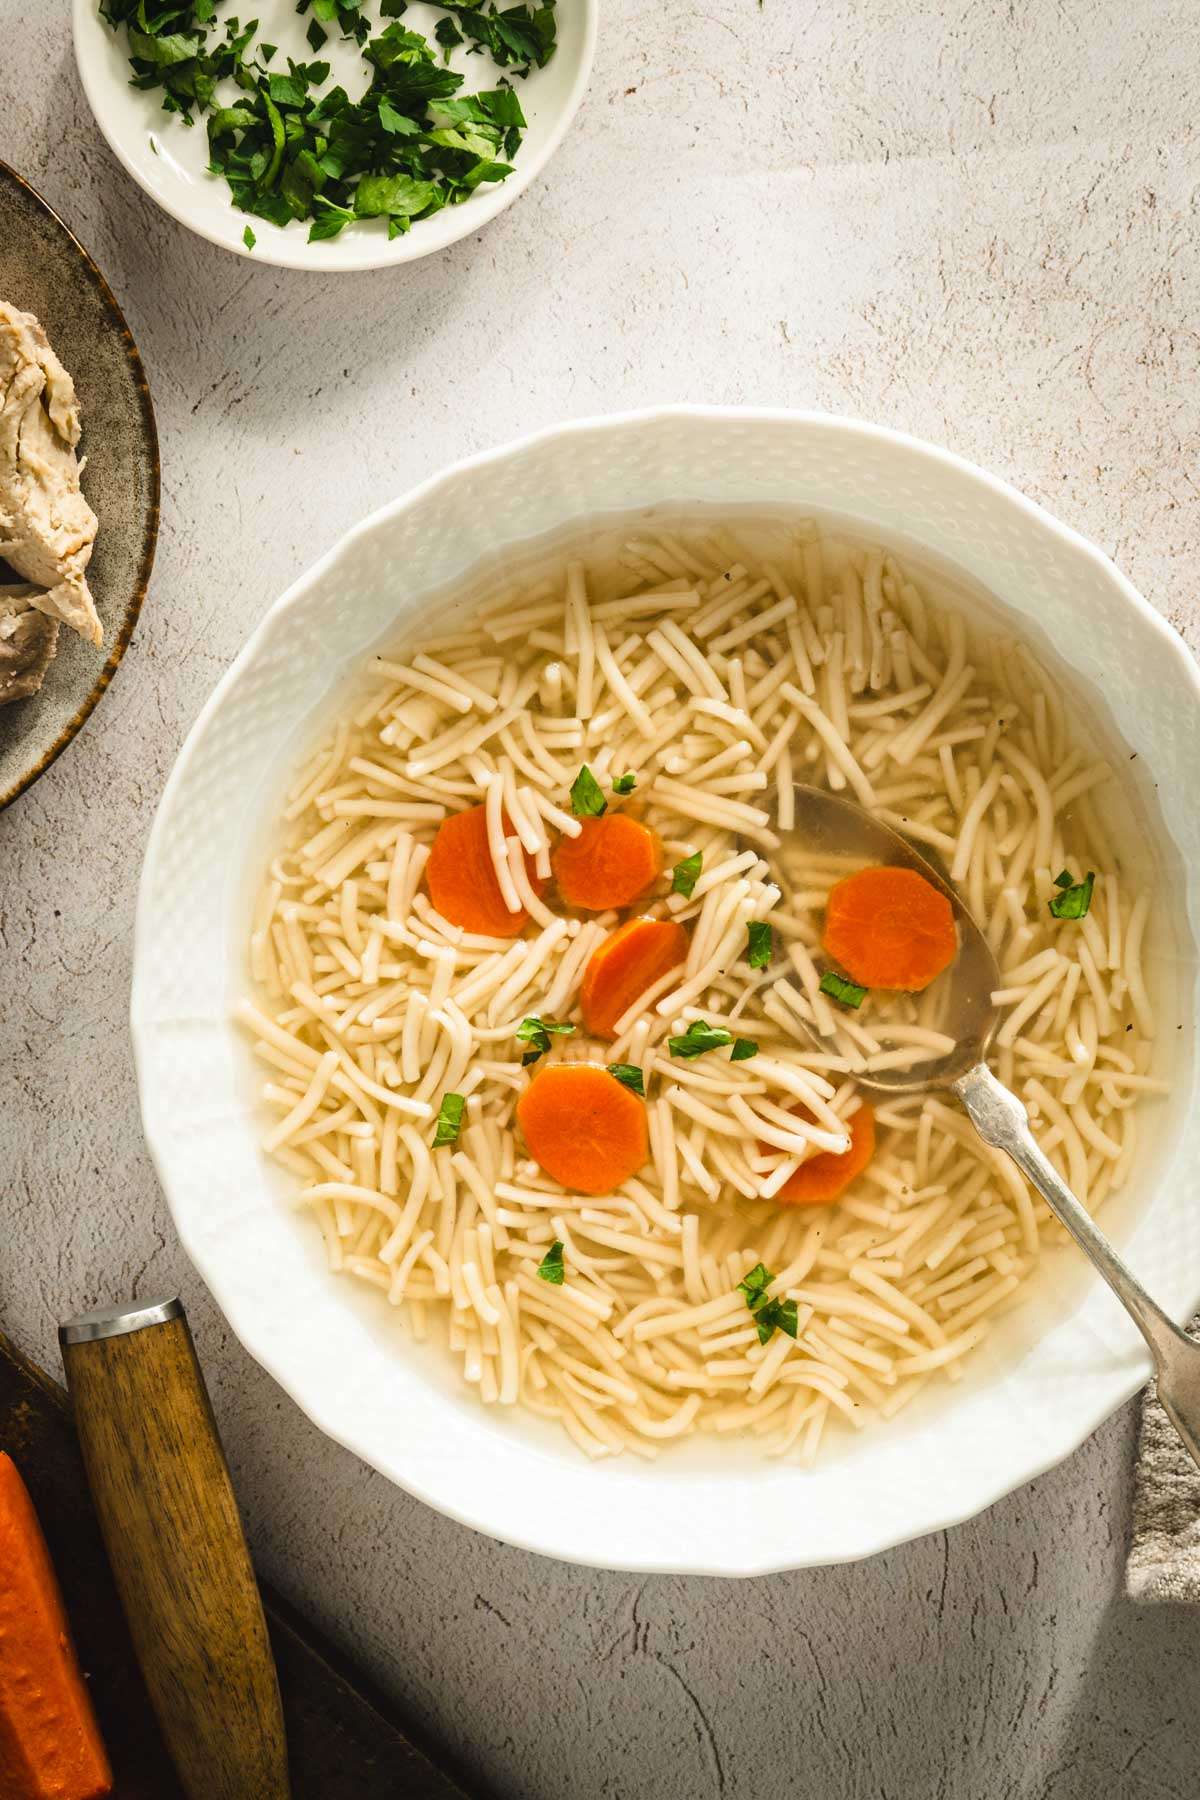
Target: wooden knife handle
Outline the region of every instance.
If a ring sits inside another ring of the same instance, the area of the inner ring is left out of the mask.
[[[63,1358],[87,1476],[118,1589],[155,1711],[190,1800],[286,1800],[290,1793],[279,1690],[261,1602],[227,1466],[181,1302],[169,1301],[84,1315],[59,1329]]]

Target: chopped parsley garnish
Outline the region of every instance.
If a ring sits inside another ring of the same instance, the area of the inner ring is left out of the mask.
[[[473,53],[485,48],[499,67],[514,68],[519,75],[527,75],[531,66],[545,66],[555,47],[554,0],[547,0],[539,7],[515,6],[500,13],[495,4],[476,0],[433,0],[445,12],[453,14],[460,42],[464,38],[471,42]],[[440,26],[435,31],[440,43],[447,43]],[[397,3],[397,11],[404,11],[403,6]]]
[[[753,1314],[760,1342],[765,1344],[771,1337],[775,1329],[779,1329],[795,1341],[798,1329],[797,1306],[795,1300],[773,1300],[758,1308]]]
[[[1054,885],[1059,888],[1065,888],[1070,887],[1073,883],[1073,878],[1067,869],[1063,869],[1054,879]]]
[[[756,1041],[743,1037],[736,1037],[730,1052],[730,1062],[737,1062],[747,1060],[759,1054],[759,1046]]]
[[[762,1262],[758,1262],[738,1284],[738,1291],[742,1293],[749,1308],[753,1311],[765,1298],[767,1290],[774,1278]]]
[[[1095,874],[1090,870],[1082,882],[1074,883],[1068,872],[1064,870],[1054,881],[1060,891],[1048,901],[1048,909],[1057,920],[1077,920],[1088,914],[1094,888]]]
[[[797,1306],[794,1300],[768,1300],[765,1293],[775,1278],[760,1261],[752,1268],[738,1285],[738,1291],[742,1293],[756,1326],[760,1343],[765,1344],[778,1328],[794,1340],[798,1329]]]
[[[820,979],[819,990],[845,1007],[855,1009],[860,1007],[868,991],[866,988],[833,971],[827,971]]]
[[[235,208],[278,224],[308,219],[310,241],[337,236],[349,223],[366,218],[386,218],[389,238],[407,231],[413,221],[468,199],[481,185],[506,179],[527,123],[508,76],[497,89],[460,96],[465,77],[443,65],[451,47],[468,39],[472,52],[486,50],[500,67],[522,78],[548,62],[555,51],[556,0],[498,9],[496,0],[434,0],[445,15],[434,29],[435,44],[398,22],[406,0],[382,0],[381,13],[392,20],[375,35],[360,0],[298,0],[297,13],[310,13],[305,34],[310,51],[321,52],[332,30],[356,44],[368,68],[370,83],[357,101],[340,85],[329,87],[330,63],[287,60],[287,70],[273,66],[278,47],[255,39],[259,21],[217,20],[214,0],[100,0],[100,14],[114,30],[124,30],[135,89],[163,91],[162,108],[192,124],[197,114],[206,118],[210,173],[225,177]]]
[[[751,921],[747,923],[748,943],[746,958],[751,968],[764,969],[769,966],[772,954],[772,928],[768,923],[760,921]]]
[[[597,817],[603,815],[608,808],[601,787],[586,764],[581,767],[570,789],[571,809],[575,817]]]
[[[437,1117],[435,1135],[433,1142],[435,1148],[456,1143],[460,1133],[466,1102],[462,1094],[450,1092],[443,1096]]]
[[[697,851],[674,866],[672,877],[671,891],[682,895],[687,898],[691,897],[700,874],[702,865],[702,854]]]
[[[668,1049],[672,1056],[688,1059],[697,1057],[709,1051],[729,1045],[733,1040],[733,1033],[722,1027],[711,1027],[701,1019],[690,1022],[686,1034],[668,1037]]]
[[[565,1276],[564,1261],[564,1243],[560,1240],[554,1240],[539,1265],[537,1271],[538,1276],[545,1281],[554,1285],[563,1285]]]
[[[643,1071],[639,1065],[618,1063],[618,1064],[607,1065],[609,1073],[638,1096],[644,1098],[645,1094]]]
[[[251,227],[247,225],[243,233],[243,241],[247,250],[252,251],[256,243],[256,237]]]
[[[464,41],[462,35],[457,29],[450,18],[444,17],[435,26],[434,35],[437,42],[443,48],[444,60],[448,63],[450,51]]]
[[[624,796],[634,791],[636,784],[636,775],[631,771],[614,778],[612,785],[613,792],[618,795]]]
[[[527,1016],[522,1021],[515,1034],[518,1041],[529,1043],[532,1048],[522,1056],[523,1067],[533,1063],[551,1049],[551,1035],[570,1035],[577,1029],[573,1024],[541,1019],[536,1016]]]

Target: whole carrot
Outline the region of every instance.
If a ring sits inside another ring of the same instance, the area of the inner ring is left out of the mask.
[[[49,1553],[27,1490],[12,1460],[0,1451],[0,1800],[100,1800],[112,1792],[113,1777],[70,1638],[68,1621]]]

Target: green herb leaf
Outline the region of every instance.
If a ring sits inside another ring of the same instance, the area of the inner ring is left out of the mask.
[[[437,42],[443,48],[444,58],[448,63],[451,50],[464,41],[462,35],[457,29],[449,18],[442,18],[435,27],[434,35]]]
[[[797,1336],[798,1327],[797,1306],[795,1300],[772,1300],[756,1309],[753,1315],[760,1343],[767,1343],[777,1328],[794,1340]]]
[[[524,127],[527,122],[517,94],[511,86],[504,86],[499,88],[480,92],[475,98],[487,116],[500,125],[508,127]]]
[[[577,817],[598,817],[605,813],[607,806],[602,790],[586,763],[581,768],[570,789],[571,811]]]
[[[151,35],[131,26],[128,32],[129,48],[133,59],[151,64],[161,69],[169,69],[179,64],[190,62],[197,58],[201,47],[200,39],[180,34]]]
[[[308,235],[309,242],[336,237],[355,216],[350,212],[338,209],[319,215],[311,223]]]
[[[391,136],[419,136],[419,127],[416,122],[396,110],[384,95],[378,100],[378,114],[380,125]]]
[[[738,1284],[738,1291],[742,1293],[748,1306],[752,1311],[763,1302],[767,1289],[775,1278],[760,1260],[743,1278]]]
[[[417,217],[437,199],[437,186],[431,182],[417,180],[405,174],[389,175],[366,175],[360,180],[355,197],[355,213],[360,217],[399,215],[408,218]]]
[[[1054,885],[1059,888],[1065,888],[1070,887],[1073,883],[1073,878],[1067,869],[1063,869],[1054,879]]]
[[[268,90],[272,101],[278,106],[299,108],[305,106],[308,96],[307,83],[294,74],[287,75],[274,73],[268,76]]]
[[[846,1008],[855,1009],[860,1007],[868,992],[866,988],[854,983],[848,978],[833,971],[827,971],[820,979],[819,990]]]
[[[747,923],[748,943],[746,958],[751,968],[764,969],[769,966],[772,955],[773,934],[770,924],[762,921],[751,921]]]
[[[305,148],[285,166],[280,180],[279,191],[295,217],[302,218],[309,214],[314,199],[326,185],[327,176],[311,152]]]
[[[248,224],[243,231],[243,242],[248,251],[252,251],[256,243],[256,235]]]
[[[1062,920],[1077,920],[1086,915],[1090,908],[1095,878],[1094,872],[1089,871],[1082,882],[1062,888],[1060,882],[1060,892],[1049,900],[1048,907],[1054,918]]]
[[[545,1281],[554,1285],[563,1285],[565,1277],[564,1258],[564,1243],[560,1240],[554,1240],[539,1265],[537,1271],[538,1276]]]
[[[555,18],[553,2],[535,10],[521,4],[506,9],[502,14],[484,0],[435,0],[445,11],[453,14],[462,33],[478,47],[486,50],[495,62],[503,67],[515,66],[518,73],[526,74],[531,66],[543,67],[553,54],[555,47]]]
[[[307,27],[306,34],[307,42],[312,50],[319,51],[327,41],[328,35],[324,29],[317,20],[311,19]]]
[[[759,1053],[759,1045],[757,1041],[742,1037],[736,1037],[730,1052],[730,1062],[738,1062],[751,1059]]]
[[[281,168],[286,140],[286,131],[281,114],[270,93],[263,91],[262,96],[271,136],[271,154],[265,168],[255,181],[259,191],[268,191],[273,187]]]
[[[217,109],[210,114],[207,126],[210,146],[214,145],[219,139],[229,136],[238,131],[245,131],[255,126],[259,119],[255,111],[245,105]]]
[[[686,1034],[667,1038],[670,1055],[691,1060],[709,1051],[729,1045],[734,1035],[722,1027],[711,1027],[701,1019],[690,1023]]]
[[[702,867],[702,854],[697,851],[674,866],[672,877],[671,891],[682,895],[687,898],[691,898]]]
[[[766,1344],[777,1328],[790,1337],[796,1339],[798,1327],[797,1306],[794,1300],[767,1299],[767,1291],[776,1277],[760,1262],[752,1268],[738,1285],[738,1291],[742,1293],[755,1322],[760,1343]]]
[[[639,1065],[618,1063],[607,1066],[609,1073],[625,1086],[640,1097],[645,1098],[643,1071]]]
[[[438,1113],[433,1147],[435,1148],[456,1143],[460,1133],[466,1102],[465,1097],[461,1094],[450,1092],[443,1096]]]
[[[636,784],[636,774],[629,772],[614,778],[612,785],[614,794],[624,796],[634,791]]]
[[[551,1048],[551,1035],[572,1035],[576,1028],[573,1024],[541,1019],[536,1016],[527,1016],[522,1021],[515,1034],[518,1041],[529,1043],[532,1047],[522,1058],[523,1067],[535,1062]]]

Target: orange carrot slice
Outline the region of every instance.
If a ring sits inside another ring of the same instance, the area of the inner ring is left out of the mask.
[[[619,1019],[640,996],[670,970],[684,963],[689,941],[684,927],[676,922],[637,917],[612,931],[591,955],[581,983],[581,1003],[586,1031],[595,1036],[614,1037]]]
[[[480,805],[446,817],[438,828],[425,870],[431,902],[437,911],[452,924],[479,935],[507,938],[519,935],[530,917],[524,909],[512,913],[505,905],[489,849],[485,805]],[[540,895],[547,881],[537,875],[533,857],[524,853],[525,869],[534,892]],[[503,820],[506,836],[512,831],[506,815]]]
[[[868,867],[835,884],[828,895],[822,942],[827,954],[858,984],[867,988],[916,992],[926,988],[954,959],[959,948],[953,910],[947,897],[915,871],[897,867]]]
[[[561,1064],[537,1072],[516,1105],[517,1118],[531,1156],[547,1174],[573,1192],[594,1195],[612,1192],[644,1165],[649,1155],[648,1131],[644,1103],[603,1067],[584,1064]]]
[[[553,867],[560,894],[565,903],[578,909],[597,912],[628,906],[643,896],[662,872],[663,848],[656,834],[629,814],[618,812],[584,820],[578,837],[563,837],[553,855]]]
[[[850,1145],[845,1153],[820,1152],[807,1158],[788,1180],[775,1197],[783,1205],[807,1205],[826,1204],[836,1200],[866,1167],[871,1160],[875,1149],[875,1126],[873,1109],[863,1102],[849,1121]],[[802,1104],[791,1109],[796,1116],[811,1119],[811,1115]],[[760,1144],[759,1149],[766,1151],[771,1147]]]
[[[71,1642],[63,1602],[48,1551],[30,1497],[12,1460],[0,1451],[0,1795],[12,1800],[100,1800],[111,1793],[114,1780]]]

